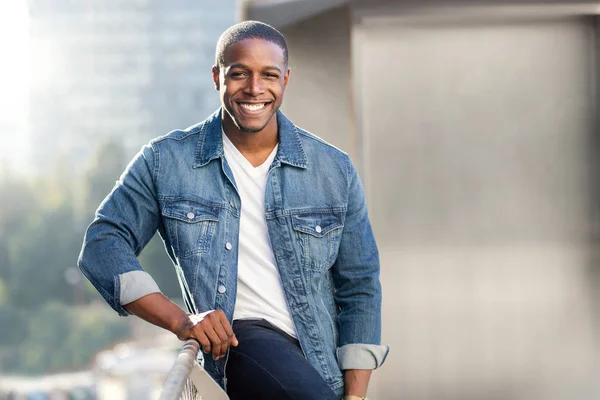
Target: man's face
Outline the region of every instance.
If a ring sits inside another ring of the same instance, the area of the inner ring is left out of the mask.
[[[213,67],[213,78],[216,88],[220,93],[221,102],[226,112],[225,118],[229,117],[240,130],[249,133],[262,131],[273,118],[283,99],[283,95],[289,79],[289,69],[285,64],[283,51],[277,44],[261,39],[248,39],[229,45],[224,54],[224,65],[219,67]]]

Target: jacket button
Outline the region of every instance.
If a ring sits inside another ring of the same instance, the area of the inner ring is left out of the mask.
[[[231,250],[233,246],[232,245],[230,242],[227,242],[225,246],[225,247],[227,250]]]
[[[193,212],[189,212],[187,215],[187,218],[190,219],[194,219],[195,216]]]
[[[232,208],[235,208],[235,204],[233,200],[232,199],[229,203]]]
[[[321,226],[317,225],[315,229],[317,233],[321,233],[322,231],[322,230]]]
[[[224,285],[220,285],[217,290],[218,292],[218,293],[222,294],[226,292],[226,287]]]

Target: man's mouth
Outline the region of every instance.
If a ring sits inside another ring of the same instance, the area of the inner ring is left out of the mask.
[[[259,111],[263,109],[271,103],[271,101],[267,101],[269,102],[254,102],[250,103],[246,102],[237,102],[238,105],[245,110],[253,112]]]

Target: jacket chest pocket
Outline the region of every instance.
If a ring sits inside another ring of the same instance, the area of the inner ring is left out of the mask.
[[[164,218],[166,230],[173,244],[176,255],[181,258],[187,257],[208,252],[215,232],[217,223],[219,219],[219,208],[209,206],[205,204],[188,200],[180,200],[167,202],[163,206],[162,214]]]
[[[327,269],[332,265],[336,258],[343,229],[343,222],[342,214],[338,213],[308,213],[302,214],[292,215],[292,225],[298,245],[302,254],[303,262],[304,266],[312,270],[319,271],[323,271]]]

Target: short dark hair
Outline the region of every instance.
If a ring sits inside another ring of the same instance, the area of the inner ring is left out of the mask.
[[[282,34],[275,28],[265,23],[257,21],[244,21],[230,27],[222,33],[217,43],[216,50],[216,66],[219,68],[225,64],[224,53],[229,46],[240,41],[248,39],[262,39],[273,43],[277,45],[282,49],[284,56],[284,60],[286,67],[288,64],[288,51],[287,44]]]

